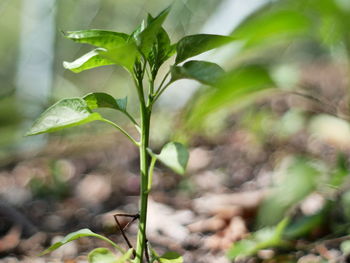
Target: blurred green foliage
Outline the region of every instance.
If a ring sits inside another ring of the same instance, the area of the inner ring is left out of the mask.
[[[306,108],[288,108],[276,113],[268,107],[251,108],[248,114],[241,111],[244,117],[240,119],[240,124],[260,139],[260,143],[264,144],[272,135],[282,142],[293,139],[294,134],[307,131],[318,138],[323,138],[326,143],[331,143],[338,155],[337,163],[319,158],[322,153],[318,155],[307,153],[292,153],[287,157],[280,155],[276,165],[282,166],[279,171],[275,167],[272,189],[259,210],[256,225],[258,230],[249,238],[235,243],[229,251],[228,256],[232,259],[254,255],[261,249],[272,247],[284,247],[286,240],[293,240],[303,237],[307,237],[326,223],[333,236],[345,235],[349,233],[349,226],[346,222],[349,212],[347,208],[349,201],[348,183],[349,179],[348,156],[336,139],[330,139],[337,131],[326,133],[327,125],[321,125],[317,120],[347,130],[347,124],[338,118],[348,119],[349,114],[346,110],[341,116],[338,111],[327,110],[328,105],[312,93],[312,87],[301,87],[301,69],[308,65],[325,61],[330,64],[348,67],[350,55],[350,41],[349,24],[350,6],[349,1],[333,0],[282,0],[270,2],[252,14],[233,30],[231,34],[239,44],[229,57],[227,64],[228,74],[228,81],[215,89],[202,87],[188,106],[186,124],[188,128],[187,132],[196,129],[202,134],[211,135],[211,121],[216,118],[227,119],[238,106],[254,98],[259,90],[275,88],[265,95],[282,93],[287,94],[302,90],[306,100],[310,100],[319,106],[320,113],[334,115],[330,118],[310,111]],[[315,191],[326,200],[321,208],[309,216],[300,212],[300,204]],[[342,213],[343,222],[327,222],[339,210],[344,209]],[[277,239],[271,238],[275,233],[273,229],[281,229]],[[348,243],[343,243],[342,250],[347,251]],[[268,236],[260,236],[261,232],[270,232]],[[344,86],[345,97],[348,92],[348,86]],[[291,220],[284,225],[286,215]],[[332,82],[327,88],[333,89]],[[295,74],[295,69],[299,70],[299,74]],[[222,128],[229,128],[224,124]],[[338,119],[339,123],[331,118]],[[315,75],[316,79],[322,77]],[[346,67],[345,72],[350,70]]]
[[[306,64],[316,60],[326,59],[340,63],[346,63],[350,50],[350,37],[348,29],[350,10],[347,1],[329,0],[320,1],[312,0],[281,0],[270,2],[251,14],[234,29],[231,34],[239,43],[237,49],[233,49],[228,56],[227,63],[228,72],[227,81],[218,86],[215,90],[203,87],[189,104],[187,125],[189,130],[202,128],[206,126],[206,119],[210,120],[210,116],[225,108],[235,108],[259,93],[256,92],[269,88],[284,88],[279,81],[280,74],[274,74],[286,64],[290,68],[283,74],[293,76],[292,66],[299,68]],[[298,83],[298,79],[294,79],[294,83]]]

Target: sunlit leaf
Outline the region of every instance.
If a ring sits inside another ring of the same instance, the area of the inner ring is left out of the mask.
[[[179,41],[176,46],[177,55],[175,63],[177,64],[189,58],[200,54],[210,50],[221,46],[231,42],[234,40],[232,37],[218,35],[204,34],[198,34],[196,35],[192,35],[186,36]]]
[[[108,49],[111,49],[117,47],[126,43],[126,42],[129,37],[129,35],[122,33],[110,31],[93,29],[89,29],[91,30],[70,31],[64,32],[64,36],[67,38],[80,43],[84,43]]]
[[[72,62],[64,62],[63,64],[64,68],[68,69],[76,73],[93,68],[108,65],[115,64],[115,62],[109,59],[102,56],[101,53],[107,51],[101,48],[97,48],[87,53],[81,57]]]
[[[116,263],[118,259],[115,254],[110,251],[109,249],[105,248],[97,248],[93,250],[88,254],[88,262],[91,263]]]
[[[100,55],[108,60],[113,62],[118,65],[122,66],[130,72],[132,72],[134,64],[138,54],[137,53],[137,48],[134,42],[128,42],[128,43],[106,50],[100,52]]]
[[[41,253],[40,255],[44,255],[51,252],[68,243],[82,237],[95,237],[103,240],[110,244],[114,247],[121,251],[123,251],[123,249],[122,249],[112,241],[109,239],[105,237],[95,233],[90,230],[85,228],[75,232],[73,232],[64,237],[61,241],[57,242]]]
[[[151,50],[153,45],[157,38],[158,34],[162,28],[163,23],[170,11],[170,7],[169,7],[164,10],[157,16],[153,19],[150,15],[147,22],[143,22],[143,23],[132,35],[135,40],[136,43],[142,53],[146,56],[148,56],[148,55]]]
[[[32,135],[51,132],[63,129],[69,127],[75,126],[102,119],[102,117],[97,113],[92,112],[88,107],[86,102],[80,98],[72,98],[70,99],[64,99],[59,101],[55,104],[48,108],[34,123],[27,135]]]
[[[162,149],[160,154],[154,156],[165,165],[175,171],[176,173],[183,174],[185,173],[186,167],[188,162],[189,156],[188,150],[181,144],[177,142],[168,142]]]
[[[183,263],[183,259],[181,255],[175,252],[166,252],[166,253],[159,257],[158,260],[161,263]]]
[[[204,84],[211,85],[215,84],[224,74],[224,70],[221,67],[214,63],[203,61],[196,61],[195,60],[186,62],[183,66],[173,66],[171,69],[171,81],[175,81],[181,79],[187,78],[188,79],[193,79],[198,81]]]
[[[116,99],[110,95],[106,93],[99,92],[97,93],[92,93],[88,94],[82,98],[86,101],[88,107],[92,110],[98,108],[112,108],[121,111],[125,112],[126,111],[127,101],[127,97],[126,97],[122,99]]]

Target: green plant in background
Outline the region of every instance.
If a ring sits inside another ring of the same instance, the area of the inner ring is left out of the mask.
[[[279,87],[275,90],[286,94],[295,93],[320,105],[320,112],[342,119],[349,120],[349,111],[343,112],[334,104],[335,111],[329,108],[326,100],[313,97],[312,87],[297,87],[302,81],[294,73],[292,68],[301,69],[306,65],[319,63],[324,60],[333,65],[341,65],[342,70],[349,65],[350,43],[349,26],[350,2],[339,0],[281,0],[270,2],[251,14],[234,29],[231,34],[241,45],[235,53],[230,55],[230,62],[231,69],[216,89],[205,87],[199,90],[189,104],[186,113],[185,124],[188,132],[196,130],[203,134],[206,128],[211,132],[214,125],[226,122],[225,118],[244,101],[250,101],[252,93],[256,95],[272,87]],[[321,227],[339,205],[344,211],[345,223],[341,224],[336,223],[327,225],[334,236],[349,235],[349,212],[347,208],[349,203],[348,176],[349,172],[348,163],[340,148],[338,162],[335,167],[329,166],[328,160],[314,160],[315,156],[307,156],[303,153],[292,160],[281,181],[274,184],[270,194],[259,208],[257,220],[258,229],[246,239],[234,243],[226,255],[232,260],[255,255],[259,250],[269,248],[298,249],[292,241],[306,237],[311,233]],[[301,215],[294,212],[301,202],[315,191],[325,199],[323,207],[316,213],[309,215]],[[292,138],[294,132],[301,127],[305,128],[308,123],[300,114],[318,115],[297,107],[288,112],[294,114],[294,124],[291,123],[291,116],[284,114],[284,121],[290,125],[288,138]],[[259,125],[259,119],[265,113],[259,108],[247,125],[251,131],[258,125],[257,137],[271,133],[271,125]],[[348,254],[348,243],[341,244],[341,250]],[[286,69],[288,77],[276,74],[283,68]],[[275,122],[281,132],[281,119],[277,116]],[[347,97],[348,87],[345,88],[343,97]],[[334,89],[333,83],[327,88]],[[292,82],[287,77],[294,78]],[[305,250],[311,250],[312,245]],[[349,100],[345,99],[347,106]]]
[[[280,182],[276,183],[269,194],[260,207],[257,220],[260,228],[247,238],[237,242],[228,250],[227,255],[230,259],[244,258],[256,255],[259,250],[273,248],[278,248],[292,250],[310,250],[323,241],[317,241],[303,247],[293,241],[307,237],[316,229],[320,228],[327,222],[327,218],[332,211],[334,212],[335,202],[339,196],[342,202],[341,206],[344,210],[345,218],[348,219],[346,208],[349,202],[345,200],[349,192],[347,191],[346,178],[350,172],[343,154],[339,154],[336,166],[332,168],[327,167],[319,161],[317,162],[304,157],[293,158],[285,171],[281,171],[284,175]],[[315,191],[322,195],[325,201],[322,207],[308,215],[299,215],[297,212],[298,204]],[[348,225],[328,224],[334,234],[345,233],[348,231]],[[345,194],[339,195],[345,190]]]
[[[184,174],[189,155],[185,147],[177,142],[168,142],[158,155],[149,148],[151,119],[153,106],[166,89],[176,80],[187,78],[196,80],[207,85],[216,85],[224,80],[224,72],[220,66],[210,62],[193,60],[185,62],[189,58],[223,45],[232,41],[231,37],[216,35],[202,34],[186,36],[176,43],[172,45],[167,32],[163,29],[162,25],[169,12],[169,7],[155,17],[149,15],[136,30],[129,35],[124,33],[100,30],[85,30],[68,32],[64,33],[65,37],[79,43],[94,45],[95,49],[72,62],[64,62],[64,67],[76,73],[96,67],[108,65],[116,65],[121,66],[128,71],[133,81],[138,97],[140,111],[139,121],[128,113],[127,106],[127,98],[117,99],[106,93],[91,93],[81,98],[70,98],[61,100],[49,108],[37,119],[28,133],[28,135],[47,133],[95,121],[101,121],[111,125],[126,136],[133,144],[139,148],[140,156],[140,187],[139,222],[137,242],[135,249],[130,245],[130,249],[126,251],[112,241],[89,230],[85,229],[72,233],[46,250],[44,254],[52,251],[68,242],[84,236],[91,236],[105,240],[124,255],[119,259],[109,250],[102,248],[95,249],[89,255],[89,262],[126,262],[131,261],[137,263],[146,262],[182,262],[182,257],[172,251],[160,257],[147,243],[146,231],[147,213],[147,201],[152,185],[152,175],[154,166],[157,160],[178,173]],[[102,107],[114,109],[127,116],[139,134],[139,139],[135,138],[123,128],[117,124],[105,118],[95,110]],[[159,74],[159,70],[163,63],[176,54],[175,62],[164,75]]]

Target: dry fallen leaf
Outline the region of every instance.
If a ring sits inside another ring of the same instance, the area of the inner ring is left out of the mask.
[[[0,252],[5,252],[13,249],[19,244],[21,235],[21,230],[19,227],[15,226],[14,225],[7,233],[7,234],[0,239]]]
[[[215,216],[208,219],[204,219],[188,225],[188,229],[192,232],[215,232],[220,230],[224,228],[226,224],[225,220],[222,219],[216,216]]]

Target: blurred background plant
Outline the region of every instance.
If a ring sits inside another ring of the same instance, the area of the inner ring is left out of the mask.
[[[180,209],[194,209],[193,218],[173,227],[175,233],[186,233],[187,238],[179,239],[185,251],[185,262],[226,262],[221,252],[226,250],[230,260],[255,255],[267,262],[278,259],[278,262],[318,262],[334,260],[341,262],[349,253],[349,175],[350,135],[348,97],[349,88],[350,4],[348,0],[280,0],[262,1],[216,0],[203,2],[199,0],[177,0],[165,25],[173,42],[186,34],[201,33],[231,34],[237,40],[216,52],[209,52],[198,57],[225,65],[227,75],[216,88],[198,87],[190,80],[182,80],[172,86],[157,107],[158,111],[153,121],[153,144],[159,147],[168,139],[170,132],[176,130],[176,139],[187,143],[192,149],[188,177],[163,176],[169,172],[159,166],[155,173],[156,189],[152,195],[155,200]],[[102,126],[87,126],[36,139],[22,137],[26,128],[45,107],[66,96],[80,96],[92,91],[106,91],[118,97],[128,96],[132,102],[136,97],[131,88],[126,95],[118,86],[132,86],[123,70],[112,67],[90,71],[75,75],[64,70],[61,63],[86,52],[85,48],[65,41],[59,30],[98,28],[129,32],[147,12],[156,13],[173,1],[96,1],[5,0],[0,5],[0,27],[3,36],[0,42],[0,56],[2,63],[0,74],[2,88],[0,92],[0,130],[1,198],[19,210],[33,222],[43,220],[40,229],[49,232],[67,232],[86,225],[110,230],[110,224],[102,222],[102,214],[113,209],[132,210],[129,199],[122,198],[123,194],[131,196],[137,192],[136,153]],[[6,236],[12,225],[2,216],[1,232]],[[10,251],[23,254],[25,242],[17,249],[0,250],[6,255]],[[98,186],[100,190],[92,193],[93,197],[83,194],[90,191],[91,185]],[[46,203],[41,200],[51,196],[62,200]],[[81,207],[75,215],[69,215],[67,207],[74,209]],[[117,186],[121,180],[127,185],[122,190]],[[244,198],[229,193],[249,194]],[[255,200],[252,205],[243,199]],[[193,225],[201,221],[205,226]]]

